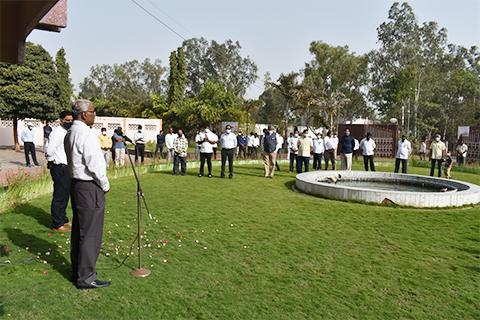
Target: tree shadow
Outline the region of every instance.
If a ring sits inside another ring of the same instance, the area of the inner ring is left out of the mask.
[[[18,229],[6,228],[4,230],[13,244],[18,247],[26,249],[30,253],[35,256],[40,252],[42,253],[42,259],[46,260],[49,265],[66,279],[71,280],[71,264],[58,250],[56,245],[33,235],[27,234]],[[49,256],[43,255],[47,252],[51,252]]]
[[[3,257],[8,256],[11,250],[7,245],[0,244],[0,257]]]
[[[16,207],[13,211],[14,213],[18,214],[22,214],[33,218],[36,219],[39,224],[48,228],[50,228],[51,224],[51,214],[42,209],[31,205],[27,203],[26,204],[22,204]]]
[[[4,304],[5,304],[3,296],[0,296],[0,317],[4,316],[5,314]]]

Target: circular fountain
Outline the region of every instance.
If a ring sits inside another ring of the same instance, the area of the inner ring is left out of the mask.
[[[420,207],[455,207],[478,204],[480,203],[480,187],[474,184],[447,179],[416,175],[379,172],[351,171],[315,171],[298,174],[296,178],[296,188],[305,193],[317,196],[334,199],[359,201],[382,204],[395,204],[403,206]]]

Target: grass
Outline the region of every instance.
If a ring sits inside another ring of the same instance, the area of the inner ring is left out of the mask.
[[[112,279],[113,287],[94,291],[78,291],[67,280],[70,268],[68,235],[49,233],[49,196],[38,197],[0,215],[0,317],[16,319],[478,319],[480,315],[480,207],[438,210],[426,209],[393,208],[321,199],[290,191],[295,175],[282,171],[272,180],[262,178],[262,168],[256,165],[237,167],[234,180],[198,178],[193,168],[186,177],[171,175],[167,172],[153,172],[142,176],[143,188],[154,219],[145,218],[144,251],[145,266],[152,270],[152,275],[145,279],[132,278],[128,273],[136,264],[137,255],[130,256],[124,265],[119,265],[130,251],[130,244],[135,234],[135,184],[130,176],[112,180],[112,189],[107,198],[103,249],[97,265],[100,279]],[[453,178],[480,184],[480,175],[456,171]],[[409,168],[409,173],[428,174],[428,168]],[[379,163],[378,169],[392,171],[391,163]],[[219,175],[219,169],[214,167],[214,174]]]

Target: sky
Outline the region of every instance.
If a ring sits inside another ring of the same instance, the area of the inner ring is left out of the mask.
[[[200,37],[221,42],[230,39],[241,42],[243,56],[248,56],[257,64],[259,80],[247,90],[247,98],[256,98],[262,92],[264,73],[269,72],[275,81],[281,73],[301,70],[311,58],[308,49],[311,41],[322,41],[332,45],[348,45],[351,51],[362,55],[377,47],[377,27],[387,19],[388,10],[394,1],[384,0],[233,0],[135,0],[185,38]],[[34,30],[26,40],[41,44],[53,57],[59,48],[64,47],[70,64],[71,78],[76,90],[93,65],[120,63],[130,60],[159,59],[167,67],[169,53],[182,45],[183,39],[168,29],[136,5],[133,0],[68,0],[68,26],[59,33]],[[419,22],[434,21],[448,30],[448,42],[469,47],[473,45],[480,46],[480,0],[417,0],[409,2],[417,16]]]

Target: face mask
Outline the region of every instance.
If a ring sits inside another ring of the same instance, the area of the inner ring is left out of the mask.
[[[106,136],[106,132],[104,131],[103,130],[102,135]]]
[[[435,141],[439,142],[440,141],[440,137],[435,137]]]
[[[295,133],[294,137],[298,137],[300,135],[296,134]]]
[[[346,136],[349,136],[350,134],[350,132],[346,132]]]
[[[226,129],[226,133],[229,133],[227,134],[231,133],[231,129]]]
[[[63,123],[62,126],[67,130],[69,130],[71,128],[72,124],[73,123]]]
[[[273,134],[274,132],[275,131],[271,130],[270,129],[269,134]]]

